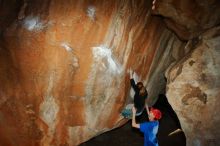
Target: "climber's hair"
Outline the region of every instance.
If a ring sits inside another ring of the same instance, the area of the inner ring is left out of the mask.
[[[137,85],[137,86],[139,90],[144,86],[142,82],[138,82]]]
[[[137,85],[137,86],[139,90],[139,95],[144,96],[144,95],[148,95],[148,93],[144,86],[142,82],[138,82]]]
[[[148,96],[148,93],[144,86],[142,87],[141,88],[139,92],[139,95],[144,96],[146,96],[144,95]]]

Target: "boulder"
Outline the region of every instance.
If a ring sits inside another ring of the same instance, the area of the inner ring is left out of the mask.
[[[219,114],[220,110],[220,104],[218,101],[220,97],[220,33],[220,26],[215,28],[211,29],[200,36],[199,42],[194,46],[194,50],[192,51],[181,60],[173,66],[168,69],[166,75],[168,80],[167,87],[167,96],[170,103],[176,112],[180,120],[180,122],[185,133],[187,138],[187,146],[215,146],[220,145],[219,138],[220,138],[220,134],[219,130],[220,126],[220,118]]]

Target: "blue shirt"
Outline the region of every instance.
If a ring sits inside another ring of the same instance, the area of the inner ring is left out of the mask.
[[[140,125],[140,131],[144,133],[144,146],[158,146],[157,135],[158,130],[159,126],[159,122],[157,121],[150,121],[152,122],[148,122],[142,123]]]

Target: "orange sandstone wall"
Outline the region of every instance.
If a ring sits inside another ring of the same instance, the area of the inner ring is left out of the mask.
[[[169,55],[162,55],[166,52],[171,53],[174,48],[181,48],[182,44],[165,26],[161,19],[156,17],[151,17],[151,1],[137,0],[122,1],[110,0],[101,1],[95,0],[67,0],[63,1],[59,0],[32,0],[28,1],[24,0],[19,6],[15,0],[13,4],[2,1],[9,8],[4,10],[13,20],[7,21],[7,25],[5,24],[8,19],[5,14],[3,18],[0,43],[0,146],[72,146],[77,145],[97,135],[121,125],[127,121],[120,116],[120,112],[126,104],[132,102],[129,94],[130,86],[127,71],[130,67],[135,71],[140,80],[143,80],[149,90],[151,102],[154,102],[157,94],[162,91],[165,83],[158,84],[163,77],[162,73],[171,61],[175,60],[175,57],[171,59]],[[18,8],[13,12],[15,4]]]

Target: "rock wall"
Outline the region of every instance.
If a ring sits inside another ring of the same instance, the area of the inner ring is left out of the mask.
[[[20,8],[22,4],[22,1],[14,0],[7,1],[5,0],[0,0],[0,35],[2,35],[3,30],[7,28],[14,20],[17,16],[17,12],[18,13]]]
[[[163,73],[171,61],[175,60],[181,56],[175,49],[183,48],[184,44],[172,33],[166,28],[161,18],[151,17],[151,2],[146,0],[139,0],[120,1],[114,0],[100,1],[64,0],[66,1],[54,0],[35,0],[11,1],[12,3],[1,0],[0,3],[4,3],[5,7],[3,11],[8,13],[2,17],[1,26],[5,27],[1,30],[0,53],[0,145],[3,146],[69,146],[77,145],[99,134],[117,127],[127,121],[120,116],[120,112],[126,104],[132,101],[128,94],[130,89],[129,80],[127,69],[132,68],[136,73],[140,80],[143,80],[149,90],[150,100],[153,103],[157,94],[164,90],[165,81],[159,81],[164,77]],[[9,16],[12,20],[7,21]]]
[[[220,95],[220,58],[219,60],[220,52],[220,27],[216,27],[206,32],[201,36],[196,45],[190,45],[195,49],[186,56],[179,62],[170,68],[167,72],[168,83],[167,84],[167,95],[180,120],[182,127],[186,135],[187,139],[187,146],[215,146],[220,145],[219,139],[220,135],[219,129],[220,117],[219,115],[220,109],[219,99]]]
[[[181,124],[187,138],[187,146],[197,146],[220,145],[218,139],[220,138],[219,127],[220,120],[217,114],[220,110],[218,102],[220,87],[219,80],[220,76],[220,72],[219,68],[220,64],[219,57],[219,51],[220,47],[219,42],[220,31],[219,31],[220,15],[220,2],[216,0],[210,1],[192,1],[154,0],[153,3],[153,14],[157,15],[161,15],[168,28],[175,32],[179,38],[186,41],[186,44],[182,50],[186,50],[186,54],[182,56],[182,59],[172,62],[169,66],[166,73],[167,81],[167,96],[171,105],[172,105],[180,119]],[[179,49],[178,52],[182,52]]]
[[[162,15],[164,18],[164,20],[169,28],[175,32],[182,40],[188,40],[197,37],[207,30],[211,28],[220,24],[220,1],[218,0],[182,0],[177,1],[175,0],[154,0],[154,9],[153,13],[157,15]]]
[[[130,94],[129,76],[127,72],[129,68],[134,70],[138,79],[144,82],[149,92],[149,104],[155,103],[158,94],[166,91],[169,101],[177,113],[184,131],[187,137],[187,145],[194,146],[220,145],[218,141],[219,135],[219,119],[217,115],[219,111],[218,100],[220,83],[219,62],[219,27],[211,28],[220,24],[219,1],[184,1],[160,0],[154,1],[154,7],[153,14],[164,16],[162,17],[152,16],[151,0],[130,0],[126,1],[108,0],[104,1],[70,0],[61,1],[57,0],[13,0],[9,1],[0,0],[0,113],[0,146],[46,146],[50,145],[57,146],[72,146],[77,145],[95,136],[124,124],[127,120],[119,115],[124,106],[133,101]],[[167,87],[165,90],[166,80],[164,74],[166,70]]]

